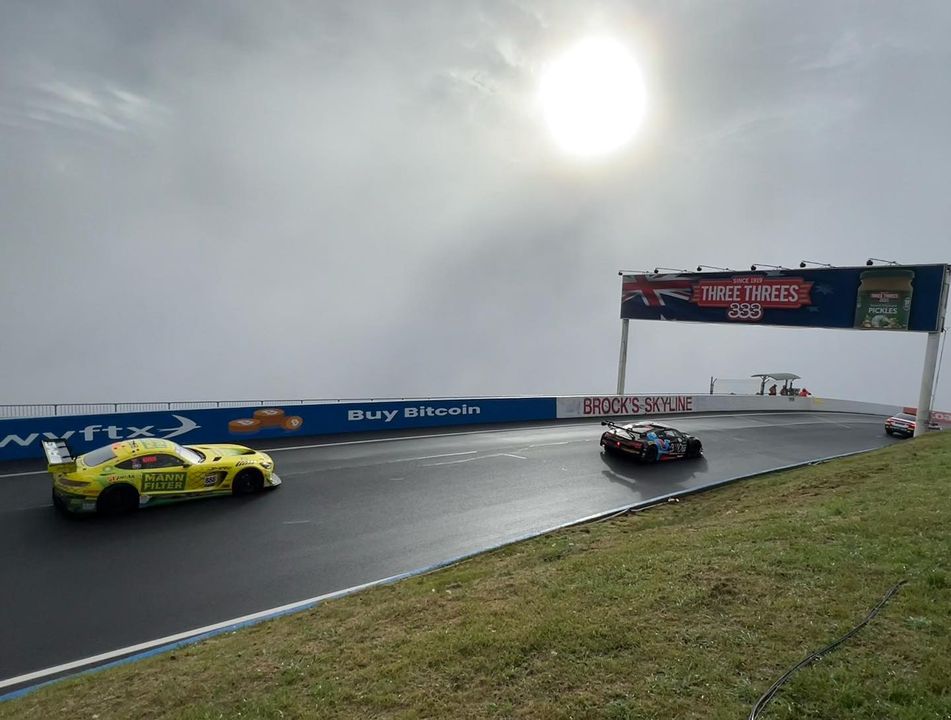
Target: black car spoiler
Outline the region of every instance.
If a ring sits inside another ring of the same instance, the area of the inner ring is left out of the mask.
[[[68,446],[66,439],[50,439],[42,441],[42,446],[48,462],[48,470],[51,472],[63,472],[67,473],[76,471],[76,459]]]
[[[626,434],[633,439],[637,433],[623,426],[618,425],[612,421],[601,421],[601,426],[606,426],[616,431],[622,431]]]

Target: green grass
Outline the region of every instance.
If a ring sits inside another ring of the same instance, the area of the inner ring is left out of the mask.
[[[368,591],[144,661],[62,682],[0,706],[0,718],[174,718],[193,720],[220,718],[598,718],[613,720],[745,718],[761,693],[787,668],[855,626],[897,580],[910,581],[863,632],[834,653],[796,674],[762,715],[771,720],[843,718],[913,720],[951,717],[951,437],[947,431],[854,458],[750,480],[631,516],[563,531],[496,551],[439,572]]]

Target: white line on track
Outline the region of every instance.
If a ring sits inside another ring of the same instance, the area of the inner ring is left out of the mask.
[[[404,441],[484,434],[493,434],[529,431],[533,430],[538,431],[561,427],[580,427],[591,425],[591,421],[586,423],[560,423],[549,425],[513,428],[429,434],[420,434],[396,437],[364,439],[360,440],[319,443],[285,447],[265,448],[262,450],[268,453],[326,447],[331,447]]]
[[[428,434],[419,434],[404,436],[309,444],[285,447],[265,448],[262,450],[269,453],[317,448],[404,441],[485,434],[493,434],[535,431],[543,431],[562,428],[590,427],[603,418],[599,417],[592,417],[583,422],[568,422],[562,421],[544,425],[525,426],[513,428],[504,428]],[[724,413],[698,413],[694,415],[683,414],[667,416],[663,415],[653,416],[622,416],[626,417],[659,420],[669,419],[704,419],[714,417],[741,417],[807,415],[813,415],[816,411],[776,411],[772,412]]]
[[[480,460],[501,457],[510,457],[525,460],[525,457],[508,453],[490,453],[462,459],[458,460],[435,463],[425,463],[422,467],[432,467],[449,465],[466,463],[476,460]]]
[[[474,460],[482,459],[489,456],[482,456],[478,457],[471,457],[459,460],[450,461],[433,463],[427,463],[423,464],[423,467],[433,467],[450,465],[467,463]]]
[[[402,458],[385,461],[384,464],[388,464],[402,462],[409,462],[422,460],[435,459],[447,457],[451,457],[476,454],[478,452],[473,450],[474,451],[466,451],[462,452],[439,454],[435,455],[407,458]]]
[[[251,614],[111,651],[10,678],[0,680],[0,689],[21,685],[75,670],[101,664],[183,641],[208,633],[314,605],[321,601],[339,597],[382,584],[396,577],[385,580],[372,582]],[[421,436],[397,437],[335,443],[318,444],[281,448],[276,450],[288,450],[417,439]],[[527,428],[477,431],[424,436],[431,437],[522,431]],[[535,428],[540,429],[559,427],[579,427],[594,424],[590,421],[586,423],[560,424]],[[732,417],[767,415],[773,415],[777,413],[748,413],[736,414],[716,413],[720,416],[728,415]],[[0,477],[10,477],[24,475],[45,474],[45,471],[6,474]],[[457,462],[466,462],[475,458],[468,458]],[[850,455],[879,448],[870,448]]]
[[[559,428],[568,428],[589,427],[602,418],[593,417],[584,422],[557,422],[547,425],[467,431],[382,438],[376,438],[326,443],[317,443],[285,447],[265,448],[262,451],[270,453],[330,447],[405,441],[433,438],[532,431],[542,431]],[[815,422],[838,424],[835,420],[821,419],[815,416],[823,415],[822,411],[775,411],[771,412],[715,413],[682,414],[670,416],[661,415],[655,416],[622,416],[634,418],[641,417],[661,421],[675,419],[681,422],[719,417],[787,417],[799,415],[805,415],[816,418]],[[0,479],[12,477],[47,474],[48,470],[11,473],[0,475]],[[861,413],[841,413],[850,416],[852,422],[876,423],[881,420],[863,419]],[[786,424],[811,424],[807,421],[802,423],[783,423]],[[832,416],[839,413],[827,413]],[[862,419],[855,419],[856,414]],[[554,445],[563,443],[550,443]]]
[[[0,478],[4,478],[21,476],[36,475],[47,474],[49,471],[43,470],[41,471],[33,471],[13,473],[6,474],[0,475]]]
[[[22,512],[26,511],[44,509],[52,507],[51,503],[41,505],[27,506],[14,508],[7,510],[0,510],[0,513],[5,513]]]
[[[585,422],[555,422],[546,425],[524,426],[520,427],[427,434],[419,434],[396,437],[376,438],[325,443],[317,443],[285,447],[265,448],[262,450],[268,453],[328,447],[368,444],[473,435],[524,432],[541,432],[552,429],[590,427],[603,418],[599,417],[584,418]],[[822,411],[774,411],[770,412],[706,413],[645,416],[617,416],[633,419],[642,419],[662,421],[667,420],[676,420],[680,422],[723,417],[777,417],[804,416],[813,417],[823,414]],[[841,413],[851,417],[862,414]],[[881,422],[876,419],[865,422]],[[839,413],[827,413],[834,416]],[[616,416],[603,416],[607,418]]]
[[[10,678],[0,680],[0,689],[20,685],[77,669],[100,664],[182,641],[211,632],[286,613],[337,597],[341,597],[368,588],[382,584],[387,581],[376,581],[288,604],[275,608],[254,613],[237,618],[182,632],[82,659],[66,663]]]

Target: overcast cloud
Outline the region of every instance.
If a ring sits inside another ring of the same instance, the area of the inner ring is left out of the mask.
[[[620,326],[618,270],[708,264],[742,268],[754,262],[796,265],[802,259],[860,266],[870,256],[919,263],[951,261],[951,4],[944,2],[475,2],[42,2],[6,0],[0,7],[0,339],[3,348],[0,403],[257,398],[320,398],[613,392]],[[817,395],[916,403],[925,336],[632,322],[628,391],[706,391],[710,376],[741,377],[764,371],[796,371]],[[540,71],[555,52],[587,33],[609,34],[627,45],[643,67],[650,101],[645,128],[632,145],[604,161],[582,162],[563,156],[550,141],[535,100]],[[951,411],[951,351],[944,356],[938,405]]]

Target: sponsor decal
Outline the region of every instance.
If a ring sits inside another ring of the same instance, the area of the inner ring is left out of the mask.
[[[263,408],[254,410],[252,418],[240,418],[229,421],[228,426],[229,433],[246,435],[255,434],[266,429],[281,429],[287,432],[297,432],[303,425],[303,418],[299,416],[286,416],[284,410],[279,408]]]
[[[854,326],[863,329],[889,329],[908,330],[914,287],[915,272],[911,270],[894,270],[887,268],[866,271],[861,274],[861,281],[857,295],[856,312]]]
[[[625,276],[623,284],[622,304],[636,299],[649,307],[668,307],[668,303],[687,302],[702,308],[727,308],[726,318],[731,321],[757,322],[763,319],[764,311],[768,309],[781,309],[796,310],[812,303],[811,294],[813,282],[794,276],[740,275],[726,278],[694,280],[681,276],[653,278],[641,275]]]
[[[694,285],[691,302],[701,307],[728,308],[726,316],[729,320],[754,322],[761,321],[765,309],[798,309],[803,306],[812,304],[810,294],[813,283],[798,277],[739,276],[723,280],[702,280]]]
[[[621,290],[621,319],[630,319],[841,328],[869,330],[937,331],[944,302],[944,288],[950,265],[940,265],[788,269],[780,268],[745,271],[652,273],[623,275]]]
[[[951,425],[951,412],[935,411],[931,411],[930,421],[942,425]],[[903,407],[902,412],[915,416],[917,413],[917,407]]]
[[[376,410],[369,410],[353,409],[348,411],[347,416],[348,422],[370,421],[377,421],[381,420],[387,423],[391,422],[399,417],[406,419],[410,419],[434,417],[450,417],[480,415],[481,407],[463,404],[458,406],[444,407],[436,407],[428,405],[412,406],[399,409],[388,410],[384,409]]]
[[[185,490],[186,476],[186,472],[144,472],[142,475],[142,493],[154,492],[181,491]]]
[[[100,437],[105,440],[114,441],[128,440],[142,438],[160,438],[169,439],[201,428],[195,421],[181,415],[173,414],[179,425],[171,428],[155,428],[154,424],[140,427],[131,426],[123,427],[112,425],[105,426],[97,424],[91,424],[77,430],[67,430],[59,433],[47,432],[37,432],[29,433],[22,437],[16,434],[10,434],[0,439],[0,449],[8,445],[17,445],[21,447],[28,447],[40,439],[55,439],[59,438],[67,440],[74,436],[79,437],[89,443]]]
[[[626,415],[655,414],[683,412],[694,412],[693,396],[681,395],[665,395],[663,396],[621,396],[583,397],[581,405],[581,416]]]
[[[218,483],[219,477],[217,474],[206,475],[203,479],[203,485],[206,487],[210,487],[215,485]]]

